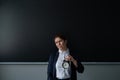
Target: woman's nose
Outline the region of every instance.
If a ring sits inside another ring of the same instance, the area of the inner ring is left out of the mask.
[[[60,45],[60,43],[57,44]]]

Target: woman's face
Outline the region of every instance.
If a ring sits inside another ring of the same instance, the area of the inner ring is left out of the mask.
[[[67,41],[60,38],[61,37],[56,37],[55,39],[55,43],[57,48],[63,51],[66,50],[67,46],[66,47]]]

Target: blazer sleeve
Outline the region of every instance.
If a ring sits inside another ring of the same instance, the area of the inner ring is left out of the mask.
[[[83,73],[84,71],[84,67],[80,61],[77,61],[78,66],[77,69],[77,70],[79,73]]]
[[[53,58],[52,54],[49,58],[47,71],[47,80],[53,80]]]
[[[84,67],[80,60],[78,56],[74,55],[76,56],[74,56],[77,62],[78,67],[76,68],[77,72],[82,73],[84,72]]]

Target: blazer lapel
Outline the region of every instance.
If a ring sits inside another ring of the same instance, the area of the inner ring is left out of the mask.
[[[53,76],[56,77],[56,63],[58,58],[59,52],[57,52],[55,56],[53,69]]]

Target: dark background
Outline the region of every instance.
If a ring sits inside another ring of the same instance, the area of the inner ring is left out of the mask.
[[[119,19],[118,7],[112,6],[113,5],[117,5],[113,3],[108,1],[101,1],[79,0],[81,1],[73,0],[1,0],[0,3],[0,61],[3,62],[47,62],[50,54],[56,52],[57,50],[54,43],[53,38],[56,33],[61,33],[67,36],[69,48],[76,54],[80,57],[81,61],[86,62],[118,62],[120,61],[119,50],[120,52],[119,41],[119,36],[117,32],[119,32],[119,30],[112,27],[119,27],[117,23],[118,21],[119,23],[118,17]]]

